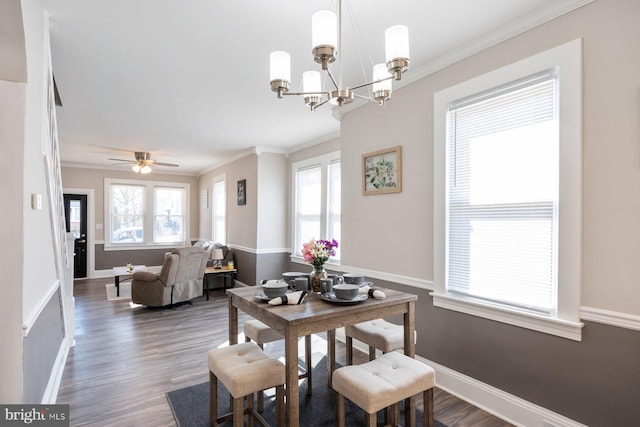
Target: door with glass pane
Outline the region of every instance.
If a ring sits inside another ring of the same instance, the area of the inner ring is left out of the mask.
[[[74,237],[74,278],[82,278],[87,277],[87,195],[64,194],[65,217],[66,231],[72,233]]]

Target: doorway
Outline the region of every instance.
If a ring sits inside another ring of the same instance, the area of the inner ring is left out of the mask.
[[[64,203],[66,231],[72,233],[74,237],[74,278],[83,278],[87,277],[87,201],[87,195],[75,194],[64,194]]]

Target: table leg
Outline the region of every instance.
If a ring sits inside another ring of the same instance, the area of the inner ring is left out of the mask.
[[[291,427],[299,427],[299,400],[298,377],[298,336],[293,330],[285,329],[285,353],[286,375],[286,401],[287,425]]]
[[[332,374],[336,368],[336,357],[335,334],[335,329],[327,330],[327,355],[328,383],[328,387],[331,388],[332,386]]]
[[[119,286],[120,282],[119,277],[119,275],[115,275],[115,288],[116,286],[117,297],[121,296],[120,295],[119,290],[120,292]]]
[[[408,305],[407,310],[404,314],[404,341],[405,355],[411,357],[415,357],[415,341],[414,337],[415,331],[415,306],[414,302],[409,302]],[[416,406],[415,399],[411,398],[405,400],[405,424],[409,427],[412,423],[412,421],[416,419]],[[427,414],[425,410],[425,417]]]
[[[229,305],[229,344],[233,345],[238,343],[238,312],[237,308],[233,304],[232,297],[230,296],[228,297]]]

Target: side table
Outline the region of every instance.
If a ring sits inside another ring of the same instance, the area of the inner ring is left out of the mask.
[[[113,267],[114,280],[115,280],[116,294],[119,298],[120,294],[120,276],[129,276],[129,279],[131,279],[133,273],[140,271],[148,271],[146,265],[135,265],[133,271],[129,271],[126,266],[121,266]]]
[[[229,269],[227,265],[220,268],[207,267],[204,274],[203,281],[203,291],[206,295],[207,300],[209,300],[209,275],[214,275],[214,277],[218,276],[222,276],[224,281],[223,288],[225,292],[227,288],[227,279],[231,280],[231,287],[233,287],[234,282],[237,269],[233,268]]]

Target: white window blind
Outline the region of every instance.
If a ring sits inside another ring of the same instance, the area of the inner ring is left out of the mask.
[[[447,181],[447,237],[446,284],[448,292],[543,313],[554,313],[556,309],[557,255],[557,213],[559,184],[557,71],[552,69],[449,104],[447,115],[448,176]]]
[[[213,240],[222,244],[226,244],[226,178],[222,178],[218,180],[214,180],[212,195],[212,224],[213,236]]]
[[[314,157],[292,164],[292,196],[293,202],[292,219],[292,254],[296,257],[301,257],[302,245],[312,239],[334,239],[340,242],[341,230],[341,169],[339,152],[334,152]],[[330,262],[339,262],[339,250],[336,250],[336,255],[331,258]]]

